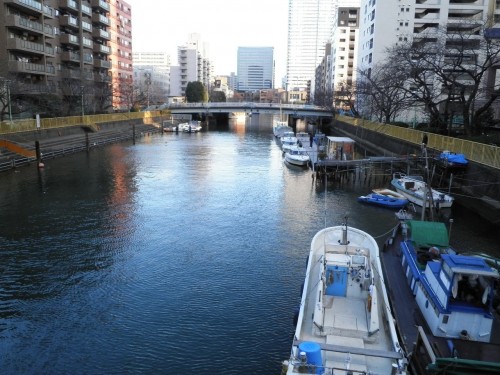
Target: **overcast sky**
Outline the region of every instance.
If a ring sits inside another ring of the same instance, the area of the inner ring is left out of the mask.
[[[210,57],[215,65],[215,74],[228,75],[232,72],[236,73],[237,63],[237,47],[274,47],[274,53],[276,65],[276,81],[280,82],[286,71],[287,25],[288,0],[174,0],[127,0],[132,8],[133,42],[133,48],[135,52],[164,51],[170,53],[173,65],[177,64],[176,47],[183,44],[187,41],[188,33],[199,33],[204,41],[209,43]]]

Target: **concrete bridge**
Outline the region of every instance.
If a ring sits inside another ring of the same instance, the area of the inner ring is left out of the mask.
[[[240,112],[248,114],[262,114],[285,115],[304,118],[308,117],[315,118],[333,118],[333,113],[331,109],[312,105],[294,104],[257,103],[255,102],[208,102],[204,103],[180,103],[157,106],[152,106],[146,109],[150,111],[159,110],[170,110],[172,114],[189,114],[214,115],[218,113],[225,114],[236,113]]]

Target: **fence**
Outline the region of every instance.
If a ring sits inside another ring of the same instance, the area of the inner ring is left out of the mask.
[[[0,122],[0,135],[37,130],[41,130],[65,127],[80,126],[95,126],[101,123],[126,121],[136,119],[142,119],[145,124],[149,124],[153,123],[155,118],[159,118],[170,115],[168,111],[148,111],[146,112],[124,112],[107,114],[65,117],[51,118],[46,118],[40,119],[40,126],[37,127],[36,119],[30,119],[16,120],[11,123],[10,121],[4,121]]]
[[[373,122],[363,119],[344,116],[336,116],[337,120],[354,126],[358,126],[376,132],[395,138],[401,139],[414,144],[421,145],[424,134],[427,134],[428,140],[428,147],[442,151],[447,150],[451,152],[464,154],[467,159],[494,168],[500,169],[500,147],[470,141],[436,134],[429,133],[409,128],[404,128],[392,125]]]

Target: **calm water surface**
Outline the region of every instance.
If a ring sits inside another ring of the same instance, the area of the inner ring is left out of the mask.
[[[359,205],[354,198],[371,190],[363,181],[343,185],[331,184],[327,190],[312,183],[311,171],[287,167],[269,129],[250,129],[240,125],[225,131],[213,130],[197,134],[171,134],[150,136],[132,144],[118,144],[50,161],[40,174],[33,166],[0,175],[0,374],[172,374],[195,373],[232,374],[279,374],[281,361],[288,357],[293,333],[293,313],[298,304],[311,237],[325,225],[339,225],[347,212],[350,223],[383,239],[396,222],[392,211]],[[492,234],[465,213],[458,212],[453,229],[455,242],[466,248],[474,248],[478,242],[484,252],[497,246]]]

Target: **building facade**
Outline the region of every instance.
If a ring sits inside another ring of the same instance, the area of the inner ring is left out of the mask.
[[[153,104],[162,104],[167,102],[169,96],[170,86],[170,67],[171,63],[169,54],[165,52],[133,52],[134,78],[134,89],[144,97],[146,97],[148,105]]]
[[[209,51],[208,44],[202,41],[200,33],[192,33],[188,35],[188,40],[183,46],[178,46],[177,50],[178,66],[172,66],[170,72],[170,96],[176,97],[185,96],[186,87],[189,82],[201,82],[208,91],[212,82],[213,68],[209,55]]]
[[[464,45],[470,55],[465,57],[480,63],[482,56],[479,39],[483,38],[485,28],[497,27],[500,13],[497,2],[493,0],[475,1],[458,1],[454,0],[428,1],[412,1],[388,0],[384,1],[368,0],[361,0],[360,13],[360,34],[358,66],[369,75],[380,64],[386,62],[387,55],[386,51],[389,47],[410,43],[414,46],[432,45],[439,53],[449,48],[456,52],[457,42],[452,40],[461,34],[470,41],[464,41]],[[402,120],[407,120],[410,115],[415,123],[420,115],[412,110],[410,114],[404,114]],[[496,80],[496,67],[492,67],[487,79],[490,83]],[[437,85],[430,80],[428,85]],[[474,44],[479,48],[474,51]],[[422,116],[424,111],[422,106]]]
[[[310,90],[314,91],[315,72],[317,67],[321,62],[325,54],[325,46],[330,40],[332,33],[335,5],[336,2],[331,0],[289,0],[288,23],[287,59],[286,74],[287,80],[286,91],[303,91]]]
[[[264,89],[269,89],[274,88],[274,47],[238,47],[237,54],[237,65],[238,87],[238,91],[250,91],[255,92]]]
[[[112,105],[114,110],[121,111],[128,110],[133,106],[134,98],[134,93],[132,89],[134,85],[133,78],[132,34],[132,13],[131,6],[127,3],[121,0],[110,0],[110,26],[111,42],[110,40],[111,54],[109,58],[112,65],[110,72],[113,98]]]
[[[46,115],[62,115],[106,112],[111,106],[111,99],[109,73],[111,66],[109,59],[111,52],[110,43],[110,3],[103,0],[38,0],[22,1],[0,0],[0,76],[2,81],[9,83],[9,91],[12,101],[11,110],[20,114],[28,109]],[[25,112],[25,116],[33,115]]]

